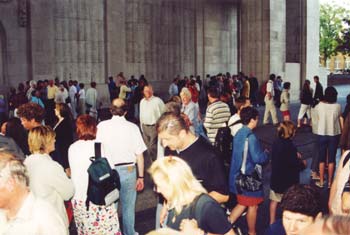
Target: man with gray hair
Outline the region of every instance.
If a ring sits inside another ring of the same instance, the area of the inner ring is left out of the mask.
[[[0,230],[0,234],[13,235],[23,234],[30,235],[43,235],[47,234],[56,235],[68,235],[68,231],[63,220],[62,219],[51,205],[41,199],[36,198],[33,193],[28,189],[29,181],[27,171],[21,160],[17,160],[11,153],[0,151]]]

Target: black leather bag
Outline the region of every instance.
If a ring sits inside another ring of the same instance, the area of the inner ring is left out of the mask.
[[[252,192],[259,191],[261,190],[263,186],[262,177],[262,166],[261,166],[257,164],[254,169],[254,171],[250,174],[246,174],[245,169],[246,162],[247,158],[248,148],[248,139],[246,139],[244,147],[243,155],[243,159],[241,169],[239,175],[236,177],[235,182],[236,188],[238,193],[240,194],[244,192]]]

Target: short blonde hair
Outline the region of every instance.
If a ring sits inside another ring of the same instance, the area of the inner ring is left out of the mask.
[[[48,126],[39,126],[34,128],[29,131],[28,140],[29,149],[31,153],[37,153],[37,152],[41,153],[45,153],[45,151],[47,147],[51,142],[55,140],[56,135],[52,128]]]
[[[182,88],[182,89],[180,93],[180,97],[185,96],[190,99],[192,98],[192,95],[190,91],[187,87],[186,87]]]
[[[180,213],[183,207],[190,204],[196,196],[207,192],[204,188],[194,176],[191,169],[185,161],[177,157],[165,157],[156,160],[151,166],[148,171],[151,175],[153,179],[155,175],[160,175],[163,182],[167,185],[172,188],[172,193],[167,200],[169,209],[175,208],[176,213]]]

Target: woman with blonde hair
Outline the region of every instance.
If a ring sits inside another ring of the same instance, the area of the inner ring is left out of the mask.
[[[162,194],[164,196],[165,200],[164,206],[168,209],[168,215],[167,226],[173,229],[179,230],[182,220],[187,219],[195,219],[198,223],[198,227],[208,233],[233,235],[234,233],[229,222],[227,220],[225,213],[217,202],[208,195],[206,191],[200,183],[194,176],[190,168],[185,161],[177,157],[167,157],[158,159],[153,163],[148,171],[151,175],[155,184],[157,192]]]
[[[296,132],[296,128],[292,121],[282,121],[277,128],[277,133],[278,137],[272,146],[271,161],[271,169],[270,196],[270,224],[275,223],[277,205],[280,203],[284,192],[291,186],[299,183],[299,172],[305,168],[306,161],[301,161],[301,154],[298,153],[297,149],[292,140]]]
[[[199,106],[195,104],[192,100],[192,96],[190,91],[188,88],[184,87],[181,91],[180,94],[182,105],[181,112],[185,114],[186,114],[189,119],[191,124],[190,129],[192,132],[198,135],[199,119]]]
[[[50,126],[39,126],[30,130],[28,137],[28,141],[29,149],[32,154],[25,159],[24,163],[27,168],[29,176],[30,188],[35,196],[42,198],[53,205],[65,222],[67,230],[69,225],[66,210],[63,202],[70,199],[74,193],[74,188],[72,182],[65,173],[61,165],[51,159],[49,153],[55,150],[55,133]]]

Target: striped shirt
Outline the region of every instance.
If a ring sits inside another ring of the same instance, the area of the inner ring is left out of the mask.
[[[211,143],[214,144],[214,143],[218,128],[223,127],[226,122],[228,122],[229,119],[231,115],[229,107],[227,104],[221,101],[216,101],[207,107],[205,119],[203,124],[207,131],[207,135]]]

